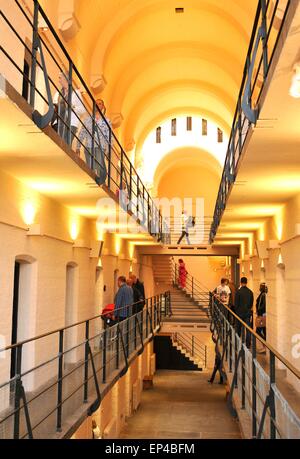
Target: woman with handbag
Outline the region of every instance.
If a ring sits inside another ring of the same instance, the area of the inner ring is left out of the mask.
[[[268,291],[268,287],[265,283],[261,283],[260,286],[260,293],[256,301],[256,311],[257,315],[256,320],[256,333],[260,336],[266,341],[266,295]],[[260,353],[262,353],[266,352],[265,345]]]

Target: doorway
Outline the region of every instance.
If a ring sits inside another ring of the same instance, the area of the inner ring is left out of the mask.
[[[20,279],[20,263],[16,261],[14,269],[14,275],[13,298],[12,322],[11,345],[16,344],[18,339],[18,327],[19,305],[19,301]],[[11,352],[11,358],[10,379],[14,378],[16,374],[16,347]]]

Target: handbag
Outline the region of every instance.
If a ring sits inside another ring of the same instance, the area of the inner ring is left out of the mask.
[[[256,319],[255,324],[256,328],[265,328],[266,326],[266,316],[257,316]]]

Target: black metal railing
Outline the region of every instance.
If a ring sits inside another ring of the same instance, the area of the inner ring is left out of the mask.
[[[189,333],[183,333],[185,332],[179,333],[177,332],[172,335],[173,342],[178,344],[180,346],[199,364],[201,364],[205,369],[207,365],[207,346],[202,343],[200,339],[193,334]]]
[[[91,175],[99,186],[106,186],[118,201],[123,209],[129,212],[144,229],[162,243],[169,237],[169,229],[165,221],[113,131],[110,122],[105,116],[78,70],[44,11],[37,0],[27,1],[27,7],[17,0],[8,0],[9,7],[3,8],[0,13],[3,38],[0,49],[4,64],[1,72],[27,101],[33,109],[33,121],[41,129],[51,126],[57,134],[57,141],[63,143],[84,157],[77,162],[86,163]]]
[[[251,131],[251,126],[255,125],[259,116],[261,95],[265,85],[281,33],[291,2],[290,0],[259,0],[252,34],[246,60],[242,81],[235,113],[222,176],[215,207],[213,219],[211,226],[209,242],[213,243],[226,206],[227,200],[233,185],[236,179],[239,163],[248,135]]]
[[[233,416],[237,417],[237,411],[241,410],[247,413],[250,419],[251,431],[248,435],[258,439],[267,438],[273,439],[280,438],[300,438],[300,419],[294,409],[299,408],[300,396],[298,391],[293,399],[293,407],[289,395],[288,385],[292,383],[299,386],[300,378],[300,372],[235,314],[232,310],[218,300],[215,295],[211,293],[211,329],[216,348],[218,369],[223,373],[225,368],[230,388],[228,399],[228,405]],[[263,349],[267,352],[265,357],[260,354]]]
[[[193,276],[189,273],[186,274],[184,290],[187,295],[194,301],[199,304],[199,306],[209,314],[210,294],[209,289],[203,284]],[[174,286],[180,287],[179,278],[179,265],[172,259],[172,277]]]
[[[58,432],[65,432],[70,419],[78,419],[83,415],[90,415],[98,409],[102,398],[101,391],[110,382],[126,373],[131,359],[143,352],[145,343],[151,340],[160,327],[163,317],[168,316],[170,309],[170,294],[168,292],[147,299],[138,313],[132,315],[132,308],[140,303],[107,313],[114,325],[103,329],[102,322],[105,317],[100,315],[4,348],[0,350],[0,361],[9,363],[11,354],[15,349],[16,355],[15,377],[5,378],[4,373],[9,374],[9,365],[2,366],[0,386],[0,438],[55,438]],[[121,315],[124,319],[120,320]]]

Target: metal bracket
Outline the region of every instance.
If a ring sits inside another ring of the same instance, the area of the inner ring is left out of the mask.
[[[251,84],[254,68],[260,40],[265,41],[266,35],[267,34],[265,21],[263,20],[262,24],[259,29],[258,32],[252,56],[252,60],[249,67],[247,80],[244,93],[242,100],[241,106],[244,113],[247,118],[252,124],[256,124],[258,117],[258,108],[252,108],[251,103]]]
[[[125,347],[123,336],[121,332],[119,322],[117,325],[117,331],[121,339],[121,343],[125,360],[125,364],[126,363],[124,368],[121,372],[120,374],[120,378],[126,374],[128,370],[129,367],[128,360]]]
[[[97,398],[91,405],[88,409],[87,411],[87,415],[90,416],[95,412],[97,411],[100,406],[101,402],[102,399],[98,382],[97,375],[94,363],[94,361],[91,349],[89,343],[87,343],[88,351],[89,354],[91,359],[92,368],[94,380],[97,394]]]
[[[140,337],[142,347],[140,351],[139,350],[138,355],[141,355],[143,353],[144,349],[144,345],[143,338],[142,334],[141,325],[138,319],[137,315],[135,315],[135,323],[137,324],[138,328],[138,330]]]
[[[28,437],[29,439],[33,439],[33,436],[31,423],[30,418],[26,396],[23,384],[21,380],[20,379],[16,381],[16,397],[20,400],[22,398],[25,415],[27,429]]]
[[[34,47],[37,50],[39,47],[41,58],[43,71],[45,83],[47,94],[47,98],[49,106],[48,112],[42,116],[36,109],[32,114],[32,118],[35,124],[41,129],[42,129],[49,125],[53,117],[54,113],[54,106],[50,87],[49,80],[46,67],[46,63],[44,57],[41,41],[39,36],[37,35],[35,40]]]
[[[231,386],[230,391],[227,402],[230,411],[233,417],[237,418],[237,412],[233,405],[232,401],[234,389],[235,389],[238,371],[239,365],[239,363],[242,357],[243,353],[243,346],[239,352],[237,360],[233,378]]]

